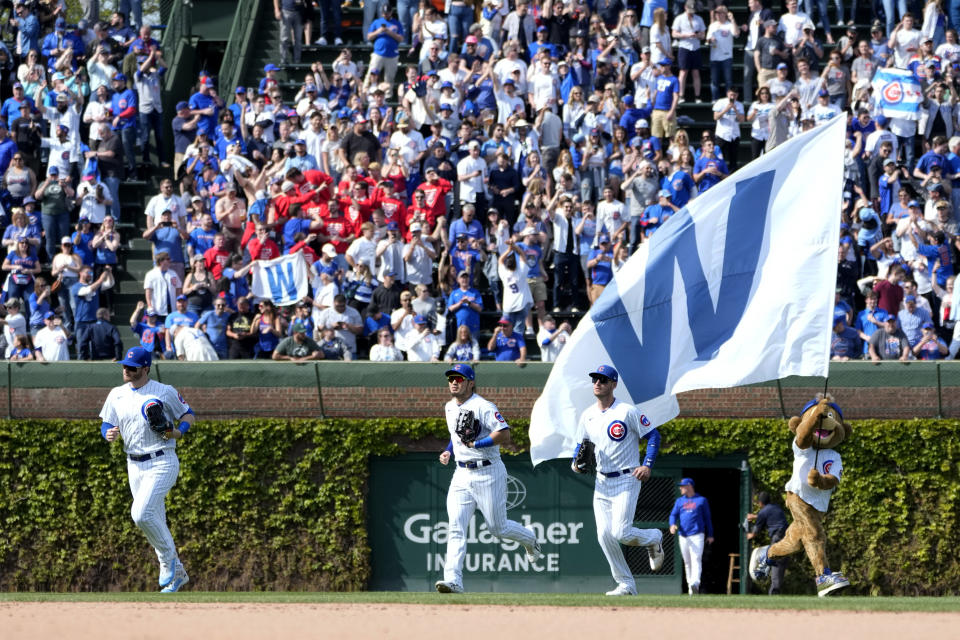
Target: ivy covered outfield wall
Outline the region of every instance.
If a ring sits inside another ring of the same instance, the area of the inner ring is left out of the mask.
[[[408,449],[439,449],[447,436],[441,420],[260,420],[199,422],[180,444],[181,475],[168,500],[168,519],[193,582],[205,590],[362,590],[370,574],[365,491],[371,455],[397,455]],[[96,421],[0,421],[0,588],[4,590],[155,590],[157,567],[151,548],[129,519],[130,497],[122,448],[102,441]],[[960,589],[960,477],[960,424],[955,421],[862,421],[853,421],[854,437],[842,446],[845,478],[833,500],[827,526],[831,566],[842,568],[860,594],[915,595],[956,594]],[[708,455],[747,452],[757,489],[779,494],[791,471],[790,436],[784,421],[681,419],[664,426],[665,453]],[[526,422],[513,420],[513,436],[522,451],[527,447]],[[808,581],[810,569],[801,553],[790,574]]]

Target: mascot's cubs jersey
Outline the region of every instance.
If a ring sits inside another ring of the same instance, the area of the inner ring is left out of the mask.
[[[136,390],[127,383],[112,389],[105,402],[100,415],[102,421],[119,427],[125,451],[129,455],[141,455],[161,449],[171,449],[175,447],[176,441],[172,439],[166,440],[150,428],[146,409],[153,404],[160,404],[168,420],[176,426],[181,417],[189,411],[190,407],[173,387],[150,379],[145,385]]]
[[[445,418],[454,448],[453,452],[456,460],[460,462],[465,462],[483,460],[500,460],[499,446],[495,445],[478,449],[468,448],[463,445],[456,433],[456,428],[458,416],[461,411],[472,411],[481,426],[477,440],[489,436],[496,431],[509,428],[507,423],[494,404],[478,395],[474,394],[461,405],[457,405],[456,401],[452,399],[445,405]]]
[[[581,442],[585,438],[594,443],[597,468],[599,472],[611,472],[640,466],[639,441],[655,428],[650,420],[634,406],[615,399],[609,408],[602,410],[595,404],[588,408],[581,416],[578,427],[577,441]]]
[[[794,440],[792,444],[794,456],[793,473],[784,490],[794,493],[817,510],[826,513],[828,509],[830,498],[834,489],[824,490],[810,486],[807,481],[808,473],[813,467],[816,459],[817,469],[821,475],[833,474],[840,482],[842,473],[842,464],[840,455],[833,449],[821,449],[817,455],[817,450],[813,447],[801,449]]]

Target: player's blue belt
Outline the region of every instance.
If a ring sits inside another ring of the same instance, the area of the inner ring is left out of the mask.
[[[633,469],[624,469],[619,471],[609,472],[600,472],[600,474],[608,478],[615,478],[624,475],[629,475]]]
[[[141,462],[149,460],[156,457],[160,457],[164,455],[163,448],[154,452],[149,453],[137,456],[132,455],[128,456],[130,460],[137,462]]]
[[[458,466],[463,468],[474,469],[490,466],[493,463],[489,460],[483,460],[479,461],[457,462]]]

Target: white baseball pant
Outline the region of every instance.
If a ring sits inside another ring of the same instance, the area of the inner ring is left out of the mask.
[[[535,534],[518,523],[507,518],[506,501],[506,471],[502,462],[495,461],[489,466],[473,469],[457,467],[452,478],[447,498],[447,507],[449,526],[444,574],[444,581],[462,586],[462,569],[466,548],[466,535],[470,520],[476,509],[480,510],[491,534],[499,538],[516,541],[529,551],[537,543]]]
[[[704,547],[705,537],[704,532],[690,536],[678,536],[680,550],[683,558],[687,583],[691,587],[699,587],[701,579],[702,567],[702,556]]]
[[[631,475],[609,478],[597,473],[593,503],[598,539],[603,552],[610,566],[612,575],[618,584],[635,589],[635,583],[633,575],[619,545],[648,547],[660,541],[662,534],[658,529],[639,529],[633,526],[636,505],[642,483]]]
[[[141,529],[156,552],[159,562],[164,566],[169,566],[177,556],[175,544],[166,522],[165,507],[165,497],[176,482],[179,470],[179,461],[174,451],[170,449],[164,451],[164,455],[141,462],[128,459],[128,478],[133,501],[131,508],[131,516],[137,527]]]

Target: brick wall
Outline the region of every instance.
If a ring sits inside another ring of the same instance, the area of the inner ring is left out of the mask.
[[[449,396],[444,385],[433,387],[397,387],[391,388],[327,387],[322,390],[322,403],[315,388],[181,387],[180,391],[202,419],[225,419],[247,417],[398,417],[439,417]],[[848,419],[935,417],[938,412],[937,388],[909,387],[830,387]],[[13,411],[9,413],[7,394],[0,394],[0,415],[27,418],[67,418],[96,419],[107,393],[106,388],[15,389],[9,394]],[[686,392],[678,396],[682,417],[737,418],[782,417],[777,387],[743,387]],[[528,387],[481,387],[481,393],[496,404],[506,417],[528,417],[541,389]],[[795,414],[817,389],[783,387],[783,404],[788,416]],[[946,386],[942,392],[943,417],[960,417],[960,388]]]

